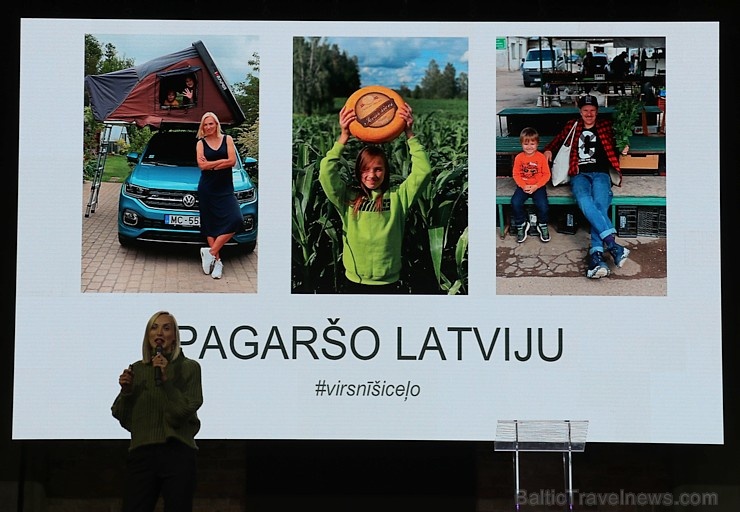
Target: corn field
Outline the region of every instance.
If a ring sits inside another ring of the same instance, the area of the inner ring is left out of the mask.
[[[432,168],[432,178],[410,211],[405,232],[401,281],[402,290],[412,294],[467,294],[468,282],[468,138],[467,117],[454,118],[439,111],[415,116],[414,132],[426,149]],[[292,293],[338,293],[344,270],[342,262],[342,223],[333,205],[328,201],[318,181],[320,161],[338,138],[339,130],[336,115],[293,116],[293,118]],[[405,138],[403,134],[395,140],[384,145],[391,167],[391,185],[399,183],[409,175],[411,163]],[[354,157],[363,144],[351,137],[344,154],[350,157],[340,161],[340,172],[347,181],[353,180]]]

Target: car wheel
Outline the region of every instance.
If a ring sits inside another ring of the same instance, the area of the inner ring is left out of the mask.
[[[125,248],[129,248],[134,247],[136,243],[135,240],[131,239],[132,238],[125,237],[119,234],[118,236],[118,240],[120,245]]]
[[[238,247],[239,251],[243,254],[250,254],[255,250],[257,242],[256,241],[249,242],[245,244],[243,244]]]

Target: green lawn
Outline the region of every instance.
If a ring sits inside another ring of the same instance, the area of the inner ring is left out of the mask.
[[[106,159],[102,181],[107,182],[123,182],[130,172],[131,168],[128,163],[126,157],[122,155],[109,154]]]

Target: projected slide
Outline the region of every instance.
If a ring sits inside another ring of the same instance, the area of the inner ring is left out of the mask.
[[[183,352],[202,366],[201,439],[493,440],[499,420],[588,420],[588,442],[723,443],[720,292],[718,53],[719,27],[716,23],[594,23],[584,35],[582,24],[503,22],[396,23],[23,19],[21,25],[20,121],[13,439],[115,439],[127,436],[111,413],[121,371],[140,359],[145,324],[154,311],[167,310],[178,319]],[[603,189],[608,231],[629,253],[628,259],[604,247],[602,271],[588,256],[598,242],[571,183],[555,186],[547,179],[548,213],[534,200],[523,202],[524,220],[516,220],[515,172],[537,176],[538,165],[514,166],[527,128],[535,128],[540,153],[580,112],[583,95],[596,97],[599,119],[610,121],[617,149],[598,141],[601,125],[578,134],[579,164],[620,163],[621,181]],[[239,153],[231,173],[240,220],[222,253],[219,271],[203,256],[206,197],[196,154],[196,130],[207,112],[215,112]]]

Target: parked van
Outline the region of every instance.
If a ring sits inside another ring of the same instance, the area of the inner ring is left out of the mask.
[[[541,49],[535,48],[528,50],[521,67],[523,82],[526,87],[541,83],[541,70],[545,72],[558,71],[564,71],[566,68],[564,53],[560,47],[554,46],[553,48],[547,47]]]

